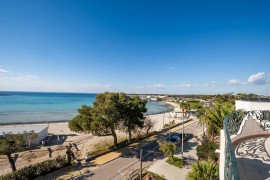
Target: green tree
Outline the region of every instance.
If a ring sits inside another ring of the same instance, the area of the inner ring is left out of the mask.
[[[68,125],[69,127],[72,131],[82,133],[82,132],[87,133],[91,133],[91,124],[93,121],[92,108],[89,106],[84,105],[79,109],[78,110],[78,115],[71,121],[70,121]]]
[[[166,141],[167,140],[158,140],[159,148],[163,153],[166,157],[168,157],[169,160],[174,161],[174,154],[176,150],[176,145]]]
[[[219,179],[219,175],[218,164],[215,162],[211,160],[207,160],[209,161],[202,161],[193,163],[191,167],[192,167],[192,169],[190,173],[188,174],[187,179],[190,180],[217,180]]]
[[[234,111],[234,105],[230,103],[215,103],[213,107],[207,107],[203,110],[205,111],[204,114],[201,115],[200,121],[206,124],[207,126],[207,128],[208,136],[212,136],[213,140],[214,138],[214,136],[219,134],[221,128],[222,130],[223,126],[224,117]]]
[[[145,108],[146,102],[141,100],[137,97],[132,98],[127,96],[125,93],[113,93],[105,92],[96,96],[96,100],[93,104],[93,107],[83,105],[81,109],[77,110],[79,114],[69,123],[69,128],[73,131],[78,132],[82,132],[91,133],[98,136],[112,136],[114,140],[114,145],[117,146],[117,137],[116,130],[122,130],[125,126],[128,130],[131,139],[131,132],[134,128],[139,127],[143,127],[143,114],[147,109]]]
[[[184,117],[188,117],[188,115],[191,109],[191,104],[190,104],[186,102],[182,102],[179,104],[181,109],[182,109],[182,112]]]
[[[69,123],[69,127],[72,131],[79,132],[84,132],[89,133],[90,131],[93,135],[102,136],[113,136],[114,141],[114,145],[117,146],[117,139],[116,130],[119,129],[121,117],[120,114],[120,104],[119,99],[121,95],[121,93],[114,93],[104,92],[106,93],[99,94],[96,96],[96,100],[93,104],[92,108],[84,105],[81,109],[78,110],[79,114]]]
[[[120,108],[121,116],[122,120],[123,118],[123,125],[125,130],[126,128],[129,135],[129,141],[131,141],[132,135],[132,131],[136,129],[137,128],[143,128],[144,126],[144,122],[145,116],[144,118],[144,113],[147,112],[146,105],[146,101],[141,99],[137,96],[136,96],[132,98],[123,94],[122,95],[120,98],[120,103],[122,107]]]
[[[14,159],[12,157],[12,153],[19,150],[23,149],[24,144],[25,142],[22,135],[20,134],[14,134],[8,133],[1,136],[0,137],[0,154],[2,155],[6,155],[11,166],[12,171],[16,171],[16,168]]]
[[[155,125],[157,123],[149,118],[146,118],[144,122],[146,130],[146,133],[149,134],[149,132]]]
[[[185,107],[186,117],[189,118],[190,114],[190,112],[192,108],[191,104],[187,103],[186,103]]]

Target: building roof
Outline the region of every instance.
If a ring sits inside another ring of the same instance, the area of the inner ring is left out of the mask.
[[[30,131],[34,130],[35,133],[39,133],[40,132],[49,126],[45,125],[41,125],[37,126],[38,125],[32,125],[34,126],[28,125],[30,126],[1,126],[0,129],[0,135],[2,135],[4,133],[8,133],[12,132],[10,133],[15,134],[23,133],[25,131],[29,132]]]
[[[240,100],[244,101],[257,102],[270,102],[270,98],[241,98]]]

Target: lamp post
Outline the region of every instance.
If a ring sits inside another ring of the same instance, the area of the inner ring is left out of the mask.
[[[183,108],[182,111],[182,115],[183,113],[182,120],[182,144],[181,148],[182,156],[182,165],[183,167],[183,163],[184,151],[183,144],[184,146],[184,117]]]

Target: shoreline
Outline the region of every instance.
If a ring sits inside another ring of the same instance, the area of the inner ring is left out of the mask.
[[[46,124],[50,125],[48,124],[61,123],[66,123],[72,121],[70,120],[57,120],[55,121],[40,121],[24,122],[12,122],[0,123],[0,126],[4,126],[19,125],[25,125],[42,124]],[[161,101],[165,103],[165,106],[170,107],[172,108],[169,110],[156,113],[153,113],[145,114],[145,116],[156,115],[164,114],[165,113],[174,112],[176,107],[173,104],[173,103],[165,101]]]

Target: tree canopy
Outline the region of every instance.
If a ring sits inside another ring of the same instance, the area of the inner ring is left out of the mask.
[[[23,147],[25,142],[22,135],[20,134],[14,134],[8,133],[1,136],[0,137],[0,154],[2,155],[6,155],[8,159],[12,169],[12,171],[15,171],[16,169],[15,163],[12,157],[11,158],[11,154],[15,151],[21,150]]]
[[[143,113],[147,111],[146,107],[146,102],[138,97],[130,97],[123,93],[115,93],[105,92],[96,96],[96,101],[94,102],[92,107],[84,105],[78,111],[79,114],[69,123],[69,127],[72,131],[79,132],[91,133],[98,136],[113,136],[114,140],[114,145],[117,146],[117,139],[116,130],[122,130],[127,129],[131,139],[131,132],[134,128],[139,127],[143,127],[144,123],[144,115]]]
[[[200,145],[197,146],[196,151],[196,155],[197,155],[199,160],[204,160],[211,159],[215,161],[219,160],[218,159],[218,156],[215,151],[216,151],[217,148],[218,150],[218,146],[215,142],[209,141],[210,142],[205,142]]]
[[[207,128],[208,136],[212,135],[212,138],[214,138],[214,136],[219,134],[220,129],[224,128],[223,127],[223,125],[224,117],[234,111],[234,105],[228,102],[222,103],[216,102],[213,106],[209,107],[204,107],[200,109],[199,110],[197,114],[196,114],[199,119],[200,117],[200,123],[202,123],[206,124]]]

